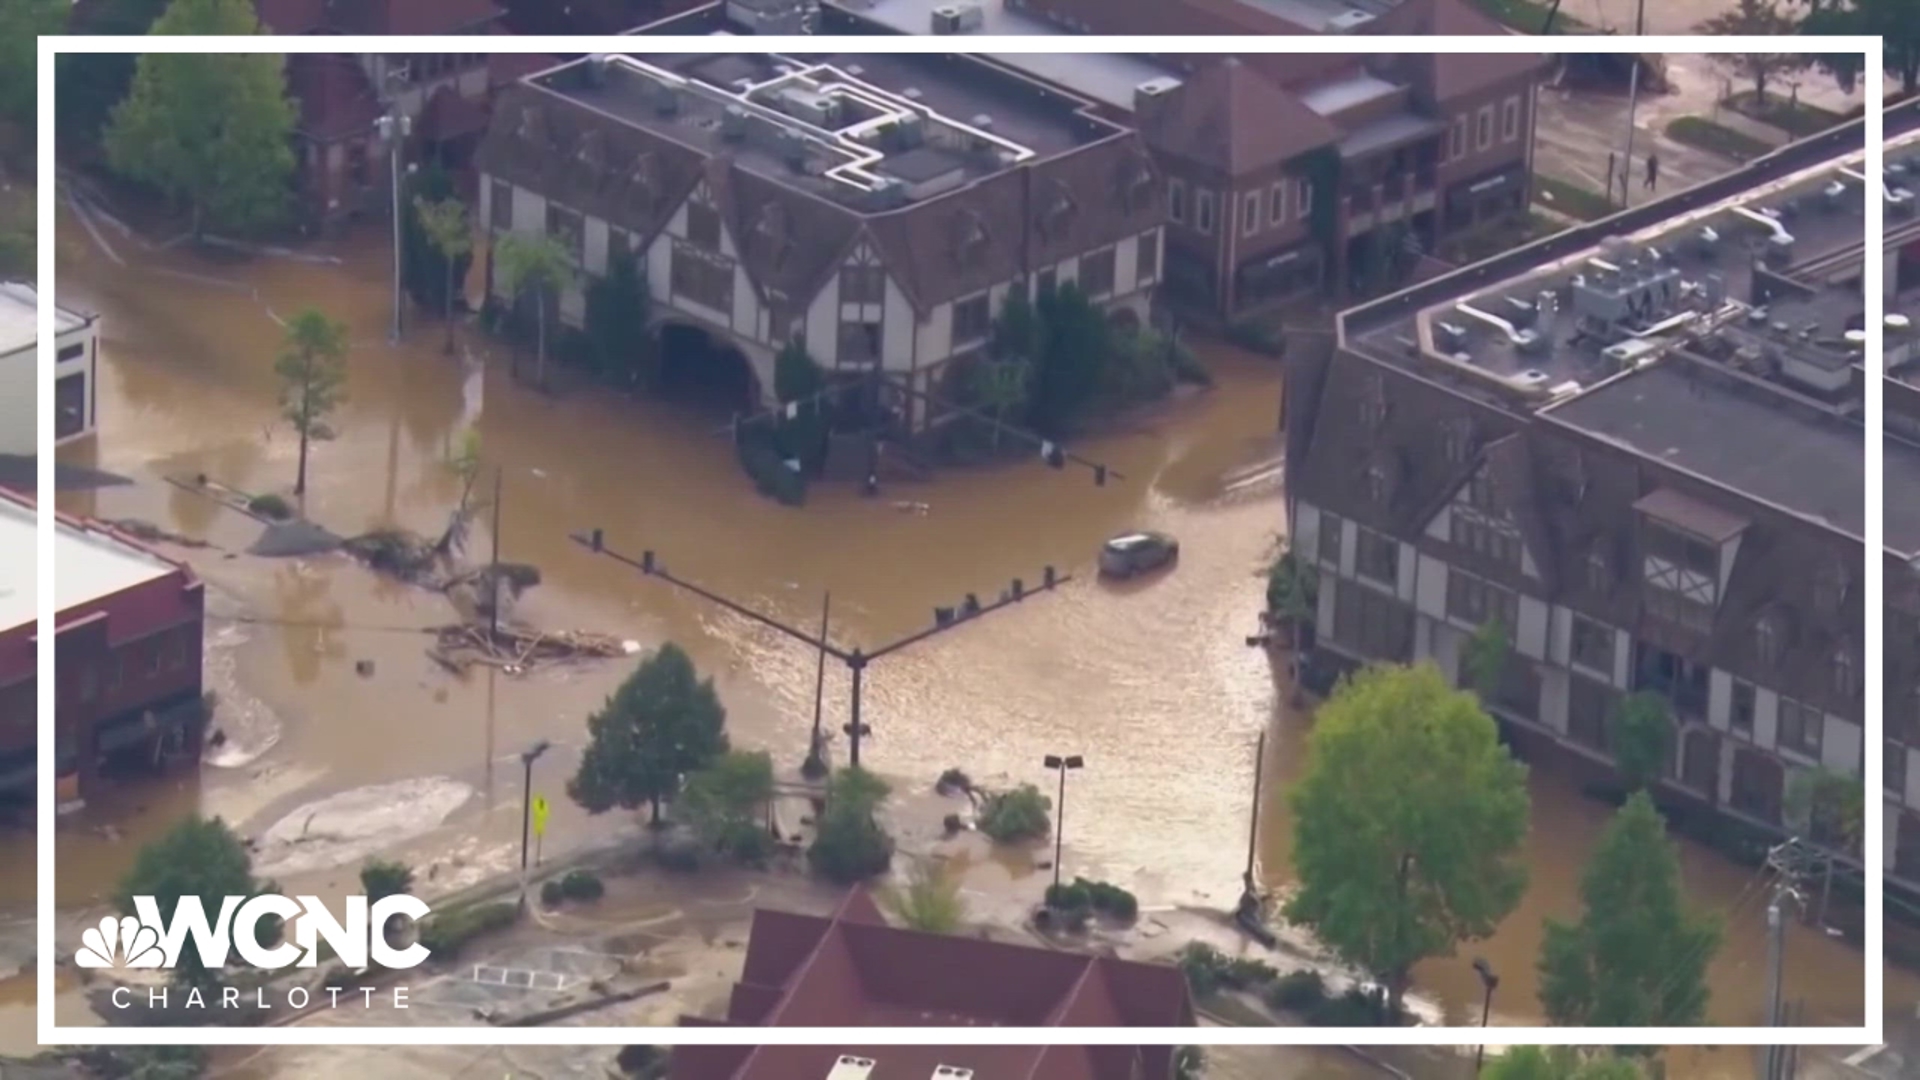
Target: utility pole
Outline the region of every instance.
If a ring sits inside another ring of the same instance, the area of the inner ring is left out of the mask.
[[[1243,892],[1238,905],[1243,918],[1253,918],[1259,914],[1262,903],[1255,874],[1263,773],[1265,754],[1266,732],[1264,727],[1258,735],[1254,764],[1253,795],[1249,816],[1249,832],[1245,867],[1243,873]]]
[[[1071,575],[1058,575],[1052,565],[1044,566],[1042,583],[1030,591],[1020,578],[1013,579],[995,602],[984,604],[970,592],[959,605],[934,607],[934,624],[869,651],[856,646],[849,651],[835,646],[822,633],[819,637],[668,571],[652,550],[644,550],[638,560],[605,547],[603,530],[597,529],[571,535],[571,539],[594,553],[607,556],[648,576],[660,579],[843,662],[851,673],[850,722],[842,728],[850,737],[850,765],[859,766],[862,739],[873,732],[862,720],[864,672],[873,662],[932,637],[977,620],[981,616],[1019,604],[1033,594],[1049,592],[1072,579]]]
[[[390,341],[396,344],[401,340],[402,330],[403,232],[401,165],[405,140],[411,132],[411,119],[401,110],[396,97],[389,107],[388,113],[377,120],[377,131],[388,144],[390,153],[393,244],[392,322]]]
[[[824,680],[828,651],[825,645],[829,631],[831,591],[824,593],[819,638],[821,644],[818,652],[813,717],[808,754],[802,766],[802,775],[811,779],[823,776],[830,770],[825,759],[821,727],[823,714]]]
[[[499,559],[501,527],[503,472],[500,466],[496,466],[492,511],[491,552],[489,571],[489,648],[496,647],[498,631],[501,596],[500,567]]]
[[[1804,903],[1797,884],[1805,868],[1806,853],[1797,840],[1790,838],[1770,849],[1766,865],[1776,873],[1767,909],[1767,1006],[1766,1027],[1782,1026],[1785,926],[1787,921],[1785,907],[1788,902]],[[1763,1080],[1785,1080],[1784,1071],[1787,1057],[1782,1046],[1770,1045],[1763,1050]]]
[[[1630,205],[1630,193],[1632,187],[1633,157],[1639,76],[1642,60],[1637,52],[1631,55],[1629,98],[1625,152],[1622,181],[1622,209]],[[1644,34],[1645,0],[1638,0],[1634,32],[1636,37]]]

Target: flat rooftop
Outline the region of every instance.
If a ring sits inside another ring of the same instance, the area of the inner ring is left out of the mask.
[[[9,281],[0,283],[0,356],[33,347],[37,341],[37,290],[33,284]],[[89,316],[56,304],[56,333],[63,334],[84,326],[89,320]]]
[[[1885,436],[1883,499],[1885,546],[1910,558],[1920,555],[1920,446],[1906,438],[1890,433]]]
[[[592,57],[549,71],[530,80],[551,93],[708,155],[724,153],[750,172],[859,209],[882,210],[929,198],[1019,164],[1057,156],[1124,131],[1089,114],[1087,102],[1033,85],[964,55],[854,54],[800,58],[761,53],[732,54],[644,54]]]
[[[1690,357],[1677,357],[1624,374],[1546,410],[1544,415],[1559,423],[1723,485],[1859,538],[1864,537],[1865,498],[1865,428],[1852,418],[1800,410],[1787,403],[1773,388],[1742,376],[1715,370]],[[1913,511],[1914,537],[1920,541],[1920,500]]]
[[[105,530],[63,518],[55,526],[55,610],[62,612],[175,572],[177,566]],[[0,628],[13,629],[36,619],[37,582],[35,570],[37,545],[36,506],[29,497],[0,490]]]
[[[1143,57],[1120,54],[1068,53],[1052,54],[982,54],[1007,67],[1047,81],[1105,105],[1128,110],[1133,107],[1134,91],[1141,83],[1169,76],[1174,72]],[[846,0],[837,4],[830,0],[823,15],[822,33],[836,32],[834,15],[896,33],[925,36],[932,32],[936,10],[954,7],[954,0]],[[1061,36],[1069,32],[1051,22],[1013,10],[999,0],[978,3],[978,22],[966,33],[984,35]]]

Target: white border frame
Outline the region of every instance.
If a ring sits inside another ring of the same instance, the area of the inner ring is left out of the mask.
[[[1672,1027],[1649,1028],[1461,1027],[1365,1028],[744,1028],[567,1027],[561,1028],[429,1027],[62,1027],[54,1015],[56,943],[54,893],[55,812],[54,665],[54,515],[40,514],[37,534],[39,738],[37,1035],[44,1045],[624,1045],[637,1042],[691,1045],[1056,1045],[1227,1044],[1348,1045],[1690,1045],[1877,1045],[1883,1042],[1883,799],[1865,798],[1865,1026],[1856,1028]],[[47,36],[38,40],[38,250],[40,371],[53,372],[56,272],[55,56],[65,53],[404,53],[472,51],[473,36],[117,37]],[[606,52],[952,53],[1163,52],[1214,54],[1250,51],[1249,38],[1196,36],[1167,39],[1083,36],[902,36],[887,37],[771,36],[758,37],[502,36],[483,39],[490,53],[588,54]],[[1883,559],[1882,378],[1871,369],[1866,387],[1866,553],[1865,732],[1882,731]],[[1501,37],[1303,36],[1274,39],[1276,53],[1351,53],[1361,44],[1374,53],[1541,53],[1543,39],[1515,34]],[[1663,36],[1560,38],[1568,46],[1595,53],[1739,54],[1777,52],[1781,42],[1772,38]],[[1884,132],[1879,104],[1884,85],[1881,39],[1851,36],[1822,39],[1822,51],[1864,54],[1866,173],[1882,176]],[[1882,352],[1883,199],[1866,198],[1865,292],[1867,356]],[[42,509],[51,508],[55,489],[52,426],[42,424],[37,466]],[[1863,784],[1883,772],[1883,738],[1866,736]],[[38,380],[38,416],[53,415],[54,379]]]

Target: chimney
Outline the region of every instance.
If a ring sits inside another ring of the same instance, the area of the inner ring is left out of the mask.
[[[1149,80],[1136,86],[1133,98],[1133,106],[1138,128],[1144,131],[1154,128],[1170,110],[1174,101],[1182,91],[1183,85],[1180,80],[1169,77],[1162,77]]]

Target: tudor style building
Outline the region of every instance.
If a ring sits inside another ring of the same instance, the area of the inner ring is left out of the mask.
[[[1798,774],[1820,769],[1858,778],[1864,750],[1864,436],[1859,341],[1864,193],[1857,175],[1860,125],[1697,190],[1550,239],[1343,314],[1331,352],[1297,359],[1289,420],[1288,480],[1293,550],[1320,571],[1315,662],[1336,669],[1367,661],[1432,662],[1459,681],[1468,640],[1497,619],[1512,649],[1488,704],[1523,742],[1557,744],[1601,764],[1611,760],[1609,725],[1623,695],[1646,691],[1666,699],[1676,725],[1665,791],[1771,831],[1791,828],[1789,795]],[[1846,848],[1836,821],[1813,822],[1815,840]]]
[[[1547,59],[1537,55],[1188,55],[1171,52],[1156,55],[1052,54],[995,55],[992,64],[1096,103],[1103,115],[1141,131],[1167,181],[1166,294],[1190,313],[1218,321],[1265,314],[1293,299],[1377,291],[1450,239],[1525,213],[1530,200],[1536,89],[1547,73]],[[1403,0],[1399,3],[1293,0],[1284,5],[1235,0],[1159,0],[1153,3],[1116,3],[1111,0],[1017,0],[951,3],[944,0],[723,0],[642,28],[646,34],[793,32],[965,35],[1122,34],[1174,39],[1192,34],[1253,35],[1348,34],[1360,48],[1367,34],[1501,34],[1506,30],[1463,0]]]
[[[1920,98],[1885,113],[1885,164],[1890,169],[1885,187],[1884,236],[1886,322],[1883,329],[1885,450],[1883,459],[1884,505],[1884,742],[1883,777],[1885,858],[1891,880],[1920,894],[1920,337],[1914,330],[1920,323],[1920,196],[1913,179],[1920,164]]]
[[[1163,192],[1151,158],[1137,137],[1069,95],[1021,83],[992,66],[965,56],[851,55],[801,61],[768,54],[590,57],[525,80],[500,102],[479,159],[484,176],[479,217],[490,235],[541,233],[558,238],[587,277],[605,274],[610,252],[630,251],[644,270],[656,320],[695,327],[745,356],[761,396],[771,395],[776,352],[797,339],[830,375],[870,375],[876,370],[924,394],[950,365],[983,354],[993,321],[1010,293],[1071,281],[1126,323],[1147,317],[1149,292],[1159,280]],[[575,327],[585,321],[584,287],[575,284],[560,300],[561,319]]]

